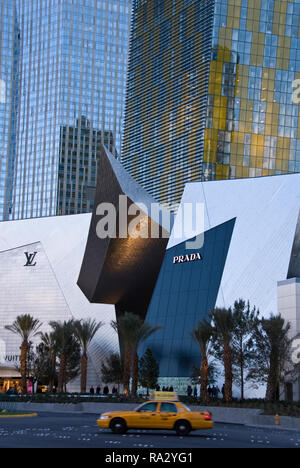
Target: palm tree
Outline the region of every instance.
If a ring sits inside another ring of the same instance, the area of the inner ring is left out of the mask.
[[[112,321],[111,325],[115,331],[119,334],[124,353],[124,371],[123,375],[124,381],[124,390],[125,394],[129,394],[129,388],[130,376],[132,372],[132,393],[134,396],[137,392],[138,380],[138,350],[139,344],[147,339],[154,332],[161,328],[160,326],[153,327],[145,322],[136,314],[126,312],[125,314],[118,319],[118,321]]]
[[[74,320],[64,321],[65,322],[52,321],[49,323],[53,330],[54,337],[59,356],[59,361],[58,390],[59,393],[66,392],[67,374],[67,361],[68,351],[72,345],[74,341]]]
[[[49,353],[50,357],[50,363],[51,373],[50,377],[49,386],[50,390],[52,390],[55,384],[56,370],[56,359],[58,351],[57,343],[54,332],[50,332],[52,333],[40,333],[41,341],[44,345],[46,350]]]
[[[26,314],[17,317],[13,324],[5,326],[5,330],[6,329],[17,335],[22,338],[22,343],[20,348],[21,352],[20,362],[21,366],[20,372],[21,374],[21,385],[22,393],[25,394],[27,393],[27,361],[28,353],[30,346],[30,338],[36,336],[40,327],[42,325],[39,320],[34,318],[28,314]]]
[[[138,381],[139,375],[139,364],[138,351],[139,345],[152,335],[155,332],[161,328],[161,326],[157,326],[153,327],[147,323],[137,316],[136,317],[140,320],[136,320],[135,329],[134,327],[135,332],[132,343],[132,357],[133,361],[132,378],[132,394],[135,395],[137,394]]]
[[[209,350],[213,334],[213,330],[211,324],[207,320],[203,319],[193,331],[192,329],[192,337],[198,344],[200,348],[202,358],[201,361],[200,376],[201,374],[201,396],[204,402],[207,403],[209,402],[209,396],[207,391],[208,383],[208,378],[209,366],[208,364]]]
[[[123,373],[123,378],[124,392],[126,396],[129,392],[129,384],[130,380],[132,359],[131,358],[131,348],[132,330],[129,314],[125,313],[126,314],[122,316],[116,321],[112,321],[111,324],[112,328],[117,332],[121,341],[121,347],[123,347],[123,355],[124,353],[123,364],[124,368]]]
[[[103,324],[102,322],[98,322],[98,323],[94,320],[89,319],[84,321],[83,320],[74,322],[74,332],[81,346],[82,351],[81,362],[81,393],[86,393],[87,379],[87,373],[88,359],[87,350],[88,346],[96,334]]]
[[[223,308],[215,308],[211,313],[211,317],[213,321],[213,337],[215,344],[215,346],[221,350],[224,366],[225,378],[224,391],[224,395],[226,402],[232,401],[232,392],[233,374],[232,370],[233,364],[232,348],[231,346],[233,333],[234,329],[234,325],[233,314],[231,308],[227,309]]]
[[[262,319],[262,327],[267,337],[269,346],[269,372],[267,384],[266,397],[267,400],[277,400],[277,394],[280,384],[280,378],[284,364],[290,352],[290,341],[288,336],[291,327],[289,321],[287,324],[281,315],[276,316],[272,315],[269,319]]]
[[[286,365],[290,362],[291,348],[291,341],[289,337],[289,333],[291,327],[290,323],[285,321],[281,315],[272,315],[267,319],[263,318],[256,324],[253,336],[255,344],[255,352],[251,376],[251,380],[264,382],[267,384],[266,393],[266,400],[278,400],[279,396],[279,389],[284,377],[286,370]]]
[[[249,369],[254,356],[253,351],[254,353],[253,333],[258,322],[259,312],[254,306],[251,311],[249,300],[247,304],[244,300],[240,299],[234,302],[233,312],[234,330],[232,338],[233,364],[235,381],[240,385],[241,393],[241,400],[244,400],[245,386],[245,382],[249,374]]]

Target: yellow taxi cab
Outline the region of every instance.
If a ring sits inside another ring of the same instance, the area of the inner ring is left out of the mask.
[[[154,392],[152,400],[142,404],[133,411],[119,411],[103,413],[98,420],[97,423],[100,428],[109,429],[116,434],[122,434],[126,432],[130,429],[175,430],[178,435],[183,436],[188,435],[192,430],[212,429],[214,424],[212,420],[210,412],[200,411],[196,412],[190,410],[184,403],[180,402],[176,394],[164,392]]]

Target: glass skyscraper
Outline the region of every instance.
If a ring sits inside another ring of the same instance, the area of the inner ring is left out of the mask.
[[[93,186],[98,154],[92,131],[88,140],[80,125],[74,142],[74,129],[82,118],[87,119],[91,128],[101,134],[101,142],[108,144],[115,156],[120,155],[127,66],[128,44],[131,10],[130,0],[0,0],[0,59],[2,88],[6,85],[5,100],[0,91],[0,129],[5,138],[1,145],[1,155],[0,218],[5,219],[16,219],[82,212],[89,209],[88,203],[84,209],[80,199],[86,185]],[[63,165],[66,174],[61,188],[59,177]],[[61,136],[63,128],[64,132],[63,148]],[[111,135],[111,142],[107,141],[107,135]],[[64,200],[59,203],[59,196]]]
[[[77,122],[76,127],[66,126],[61,127],[60,142],[60,160],[58,174],[57,215],[89,212],[93,210],[95,197],[98,171],[98,159],[101,149],[101,144],[104,144],[112,154],[115,150],[115,144],[114,137],[112,132],[105,132],[91,128],[90,122],[83,115]],[[77,170],[79,172],[80,190],[79,196],[76,188],[76,180],[72,177]],[[90,157],[92,151],[93,158]]]
[[[300,41],[299,36],[300,2],[296,0],[181,0],[136,0],[134,6],[129,77],[126,108],[124,144],[122,154],[122,162],[132,175],[159,201],[172,204],[178,203],[186,182],[264,176],[300,171],[300,134],[299,105],[293,102],[293,82],[300,78]]]
[[[0,219],[8,219],[11,208],[11,204],[13,187],[17,137],[17,124],[20,94],[20,77],[19,72],[20,50],[20,32],[18,19],[16,9],[13,1],[5,1],[1,0],[0,3]]]

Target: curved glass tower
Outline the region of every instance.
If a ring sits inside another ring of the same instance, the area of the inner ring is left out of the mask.
[[[1,0],[0,5],[0,219],[9,219],[12,208],[12,198],[16,152],[17,132],[17,124],[20,99],[20,32],[17,12],[14,1],[5,1]]]
[[[8,34],[11,45],[2,41],[0,48],[1,57],[9,52],[12,61],[0,78],[15,89],[16,100],[8,88],[6,95],[6,108],[11,105],[10,122],[12,130],[8,137],[7,152],[2,154],[1,174],[4,170],[4,178],[12,180],[13,192],[8,188],[9,201],[3,200],[4,210],[2,219],[16,219],[86,212],[92,209],[92,196],[88,196],[89,189],[94,187],[97,162],[101,143],[105,143],[116,157],[120,154],[124,98],[125,94],[129,30],[131,13],[130,0],[1,0],[0,21],[10,23],[9,29],[0,27],[0,36]],[[3,105],[0,101],[0,117]],[[6,113],[4,120],[8,120]]]

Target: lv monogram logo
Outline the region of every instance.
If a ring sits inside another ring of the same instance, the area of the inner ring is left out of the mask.
[[[36,266],[37,262],[33,263],[37,254],[37,252],[31,253],[25,252],[25,254],[27,262],[24,266],[27,267],[32,267]]]

